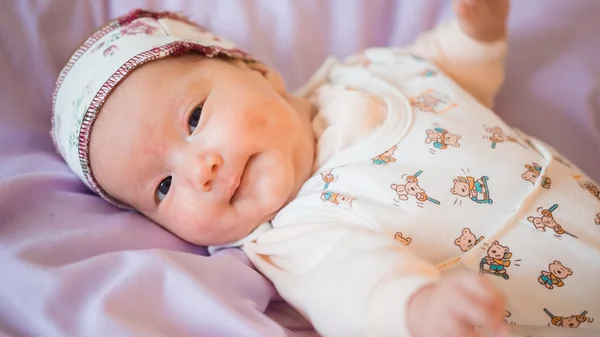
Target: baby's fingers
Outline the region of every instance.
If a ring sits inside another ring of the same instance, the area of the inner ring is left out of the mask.
[[[496,332],[501,330],[504,325],[503,318],[505,303],[503,296],[493,285],[489,280],[477,275],[469,274],[457,277],[456,282],[460,283],[457,286],[464,299],[465,310],[463,313],[465,318],[475,325],[486,326]]]
[[[495,310],[491,309],[487,306],[483,306],[475,300],[463,295],[462,300],[456,301],[456,306],[453,306],[454,310],[451,314],[454,318],[450,321],[453,322],[451,330],[457,334],[449,334],[443,336],[461,336],[502,337],[506,336],[506,327],[503,322],[502,317],[498,317],[494,312]]]
[[[467,273],[462,275],[457,280],[459,289],[467,293],[471,297],[481,302],[492,305],[499,306],[502,310],[498,313],[501,313],[504,308],[504,298],[500,291],[494,286],[490,280],[482,276],[475,274]]]

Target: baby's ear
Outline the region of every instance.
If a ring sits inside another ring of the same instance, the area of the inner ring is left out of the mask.
[[[270,82],[272,86],[278,93],[282,95],[286,93],[286,88],[285,83],[280,73],[274,69],[262,63],[258,62],[245,62],[246,66],[250,69],[258,72],[266,79]]]

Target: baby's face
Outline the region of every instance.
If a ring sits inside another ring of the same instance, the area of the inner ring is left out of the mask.
[[[110,95],[94,125],[90,147],[90,160],[94,176],[107,193],[134,208],[183,239],[200,245],[217,245],[239,240],[260,224],[271,219],[277,211],[296,195],[303,182],[309,177],[314,157],[314,142],[308,112],[311,108],[307,101],[289,96],[279,82],[241,62],[229,62],[192,56],[166,58],[151,62],[133,71]]]

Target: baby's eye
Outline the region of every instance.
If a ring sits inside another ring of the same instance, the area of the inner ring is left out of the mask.
[[[169,176],[161,181],[158,186],[156,190],[156,197],[158,201],[159,202],[163,200],[166,196],[170,189],[172,178],[173,177]]]
[[[199,122],[201,115],[202,111],[202,107],[198,105],[192,112],[189,117],[188,124],[188,126],[190,134],[192,134],[196,128]]]

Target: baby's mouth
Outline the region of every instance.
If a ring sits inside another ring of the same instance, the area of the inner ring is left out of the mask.
[[[242,178],[245,171],[245,165],[244,167],[241,171],[234,184],[233,191],[231,194],[230,199],[230,204],[234,203],[237,199],[238,193],[238,191],[240,187]]]
[[[248,159],[244,166],[241,170],[236,180],[234,187],[233,192],[230,199],[230,204],[232,204],[236,202],[239,198],[242,191],[243,186],[243,182],[245,181],[246,176],[246,172],[249,166],[250,162],[254,159],[255,155],[251,155]]]

